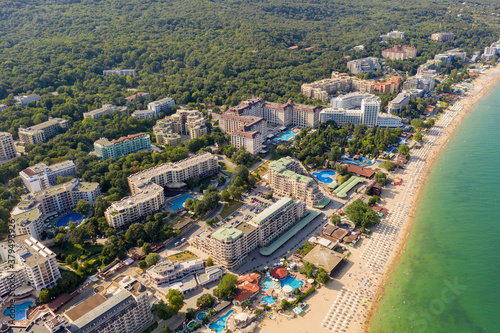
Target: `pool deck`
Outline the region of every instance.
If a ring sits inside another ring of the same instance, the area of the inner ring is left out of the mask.
[[[4,323],[12,325],[26,327],[29,323],[28,319],[26,319],[19,321],[12,321],[12,317],[7,317],[3,315],[4,311],[8,308],[9,308],[12,303],[8,300],[2,306],[0,310],[0,323]],[[32,297],[28,297],[30,298],[25,298],[17,300],[12,304],[19,304],[23,303],[27,301],[32,301],[34,305],[37,301]]]

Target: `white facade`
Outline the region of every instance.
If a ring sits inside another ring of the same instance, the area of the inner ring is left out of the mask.
[[[92,110],[92,111],[87,112],[83,113],[84,118],[87,118],[98,119],[105,114],[112,114],[114,110],[118,110],[123,112],[127,108],[121,108],[111,104],[103,104],[101,108]]]
[[[125,76],[129,75],[130,76],[135,76],[135,70],[133,69],[116,69],[114,70],[104,70],[103,73],[104,76],[112,75]]]
[[[261,152],[262,148],[263,137],[261,133],[256,131],[248,132],[239,131],[235,132],[231,135],[231,144],[238,149],[243,146],[245,150],[255,155]]]
[[[137,110],[132,113],[131,116],[134,117],[141,119],[146,119],[155,117],[156,119],[157,114],[155,111],[151,110],[147,109],[149,110]]]
[[[379,97],[370,94],[355,92],[332,99],[330,108],[323,109],[320,113],[321,122],[326,122],[332,120],[336,122],[340,127],[347,122],[355,124],[365,124],[370,127],[377,126],[377,119],[380,108],[381,101]]]
[[[14,98],[19,105],[26,105],[34,101],[41,101],[40,95],[36,94],[28,94],[30,95],[16,96]]]
[[[56,262],[56,254],[29,235],[21,235],[14,238],[14,242],[6,241],[0,243],[0,256],[3,258],[9,258],[15,261],[15,269],[18,273],[15,280],[18,279],[16,286],[20,286],[28,284],[38,292],[43,289],[53,287],[61,276],[58,266]],[[4,281],[8,278],[11,273],[6,270],[10,270],[10,263],[8,262],[0,267],[0,282]],[[5,285],[0,283],[0,288],[2,295],[6,291]]]
[[[148,103],[147,109],[153,111],[155,115],[156,118],[160,112],[165,111],[169,109],[174,105],[175,105],[175,101],[171,98],[167,97],[160,100]]]
[[[381,67],[377,58],[372,57],[369,57],[365,58],[352,60],[347,63],[347,66],[350,72],[354,74],[365,73],[376,71],[380,69],[381,69]]]
[[[72,160],[68,160],[48,166],[43,163],[40,163],[25,169],[20,172],[19,175],[27,189],[32,193],[35,193],[46,189],[57,184],[57,178],[60,177],[76,176],[76,167]]]
[[[120,230],[125,230],[133,223],[144,221],[147,216],[160,212],[164,209],[165,203],[164,189],[158,185],[153,183],[149,183],[139,188],[139,191],[129,197],[125,197],[119,201],[113,203],[105,212],[105,216],[108,223],[111,227]]]

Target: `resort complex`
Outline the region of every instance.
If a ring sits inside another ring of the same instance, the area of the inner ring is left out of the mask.
[[[333,71],[330,79],[325,79],[301,85],[301,93],[312,99],[319,99],[325,102],[331,94],[337,94],[338,91],[345,92],[357,91],[371,93],[375,92],[375,85],[373,81],[360,79],[360,78],[348,76],[347,74],[343,74]]]
[[[106,114],[111,115],[112,115],[115,110],[118,111],[123,112],[127,109],[110,104],[103,104],[101,108],[95,109],[88,112],[84,112],[83,114],[84,118],[91,118],[95,120],[99,119],[101,117]]]
[[[181,135],[188,135],[191,139],[199,137],[207,134],[207,128],[205,125],[205,120],[200,112],[195,110],[189,110],[179,109],[176,113],[165,118],[158,120],[153,128],[154,133],[158,144],[173,146],[178,146],[181,141]]]
[[[18,134],[21,141],[23,143],[26,145],[31,144],[38,144],[36,143],[46,142],[64,129],[69,128],[69,123],[67,120],[59,118],[49,118],[49,120],[45,122],[26,128],[20,127]]]
[[[58,177],[76,177],[76,167],[73,161],[69,160],[47,166],[45,163],[40,163],[22,170],[19,175],[28,191],[32,193],[39,192],[57,184]]]

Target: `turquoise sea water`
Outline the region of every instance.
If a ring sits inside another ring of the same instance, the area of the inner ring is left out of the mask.
[[[468,114],[438,158],[424,188],[406,250],[391,276],[371,326],[371,332],[425,332],[429,333],[446,332],[460,333],[483,332],[500,332],[500,116],[500,87],[498,83]]]

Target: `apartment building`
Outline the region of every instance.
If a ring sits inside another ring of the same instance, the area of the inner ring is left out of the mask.
[[[156,139],[156,143],[160,145],[171,146],[175,147],[181,145],[182,141],[182,139],[180,135],[175,133],[172,133],[163,129],[155,129],[154,132]]]
[[[148,110],[137,110],[132,113],[131,116],[137,118],[142,119],[146,119],[155,117],[156,119],[156,113],[152,110],[146,109]]]
[[[112,75],[125,76],[135,76],[135,70],[133,69],[115,69],[113,70],[103,70],[103,75],[106,76]]]
[[[433,91],[435,87],[435,77],[437,77],[433,74],[427,74],[421,73],[407,79],[403,84],[403,89],[407,90],[414,89],[422,89],[427,92],[428,91]]]
[[[336,98],[331,100],[331,107],[321,110],[320,117],[322,122],[326,122],[332,120],[336,122],[340,127],[347,122],[355,124],[365,124],[370,127],[376,126],[378,114],[380,110],[381,101],[379,97],[366,93],[354,92]]]
[[[65,323],[61,324],[66,328],[66,332],[73,333],[137,333],[143,331],[153,318],[148,292],[146,287],[135,279],[128,276],[120,276],[102,293],[96,293],[90,297],[65,311],[61,319]]]
[[[175,102],[171,97],[167,97],[160,100],[155,101],[148,104],[147,109],[153,111],[155,115],[155,119],[157,117],[160,112],[169,110],[174,104],[175,106]]]
[[[108,223],[112,228],[119,230],[126,230],[132,224],[138,222],[143,222],[147,216],[156,214],[164,209],[165,205],[164,188],[154,183],[148,183],[143,185],[134,192],[132,196],[126,197],[117,202],[113,202],[110,207],[109,206],[105,212],[105,216]]]
[[[0,243],[0,256],[5,259],[9,257],[9,261],[0,266],[0,294],[3,296],[11,292],[11,282],[15,283],[15,288],[27,285],[31,287],[37,292],[55,286],[57,281],[61,276],[56,260],[56,254],[29,235],[18,235],[11,239]],[[15,260],[14,266],[10,260]],[[16,274],[13,280],[11,274]]]
[[[399,91],[400,85],[403,79],[401,76],[392,76],[391,78],[385,81],[381,82],[375,82],[375,91],[381,93],[388,93],[392,94]]]
[[[208,130],[205,124],[205,120],[201,112],[194,110],[186,110],[180,109],[174,114],[158,121],[153,128],[154,133],[158,144],[164,144],[173,145],[170,143],[175,143],[177,146],[177,140],[166,140],[167,137],[172,138],[171,134],[189,135],[191,139],[199,137],[207,134]]]
[[[106,138],[102,138],[96,141],[95,140],[93,154],[97,155],[99,158],[104,159],[113,158],[118,159],[122,156],[125,156],[131,153],[136,152],[143,149],[149,149],[151,146],[150,135],[143,133],[138,133],[110,141]]]
[[[31,94],[27,95],[19,96],[14,96],[14,98],[16,102],[17,105],[21,105],[23,106],[35,101],[41,101],[40,95],[36,94]]]
[[[18,134],[20,139],[25,145],[32,144],[36,144],[40,142],[46,142],[57,134],[63,129],[69,129],[69,123],[67,120],[60,118],[49,118],[49,120],[45,122],[26,128],[19,128]]]
[[[196,178],[194,177],[204,178],[218,172],[219,166],[217,157],[208,152],[200,155],[196,155],[174,163],[165,163],[137,173],[133,174],[128,177],[128,181],[131,192],[133,194],[140,192],[140,187],[145,184],[152,182],[162,187],[166,187],[177,188],[186,186],[185,181],[190,178]]]
[[[198,258],[188,260],[179,262],[177,261],[171,261],[167,259],[147,269],[146,274],[147,278],[153,286],[157,287],[164,284],[171,284],[180,281],[189,276],[198,274],[204,272],[205,268],[203,259]]]
[[[268,167],[268,179],[269,185],[277,195],[291,197],[299,199],[304,202],[307,206],[312,207],[322,202],[325,198],[315,181],[310,177],[301,174],[302,170],[298,162],[289,157],[285,157],[279,160],[271,162]]]
[[[388,113],[393,114],[399,114],[408,105],[411,99],[411,95],[409,93],[405,92],[400,92],[394,99],[388,103]]]
[[[28,167],[20,172],[19,175],[25,186],[32,194],[46,189],[57,184],[57,178],[60,177],[70,177],[68,176],[76,177],[76,167],[73,161],[69,160],[48,166],[43,163],[39,163],[33,166]]]
[[[262,144],[267,135],[267,124],[266,120],[260,117],[252,116],[239,116],[232,114],[224,114],[219,117],[219,125],[223,132],[231,134],[231,144],[237,148],[243,147],[254,155],[260,153],[262,149]]]
[[[295,104],[290,100],[285,104],[265,102],[260,98],[253,98],[249,100],[241,102],[240,105],[230,108],[225,113],[240,116],[255,116],[265,119],[269,125],[270,124],[277,126],[298,126],[306,128],[309,127],[316,128],[319,123],[319,112],[321,108],[319,107],[305,105]]]
[[[356,77],[352,77],[338,72],[332,72],[331,78],[317,81],[311,83],[303,84],[301,87],[301,92],[307,97],[313,99],[319,99],[324,101],[328,99],[329,95],[335,94],[339,91],[347,92],[356,91],[371,93],[375,91],[375,84],[373,80],[363,80]]]
[[[8,161],[16,157],[17,155],[13,139],[11,134],[7,132],[0,132],[0,163]]]
[[[259,214],[254,217],[249,223],[243,222],[235,226],[226,225],[212,233],[207,230],[189,239],[191,245],[209,254],[214,261],[229,270],[235,269],[245,262],[247,257],[250,252],[259,246],[266,246],[287,230],[304,216],[306,211],[304,203],[287,198],[282,198]]]
[[[427,62],[419,66],[417,70],[417,74],[435,74],[435,73],[440,71],[442,66],[442,61],[438,60],[427,60]]]
[[[404,37],[404,32],[397,31],[393,31],[379,37],[384,41],[389,38],[398,39],[403,39]]]
[[[347,63],[347,66],[350,72],[356,75],[360,73],[364,73],[373,72],[378,70],[382,68],[381,67],[377,58],[371,57],[366,57],[368,58],[364,58],[352,60]]]
[[[387,59],[396,60],[404,60],[414,58],[417,56],[417,49],[415,46],[401,45],[396,45],[389,49],[387,49],[382,51],[382,57]]]
[[[482,58],[486,60],[486,61],[490,61],[491,60],[500,53],[500,39],[498,42],[492,43],[490,47],[486,47],[483,54]]]
[[[454,41],[455,35],[452,33],[435,33],[431,35],[431,40],[438,42]]]
[[[121,112],[122,112],[126,111],[126,107],[120,107],[110,104],[103,104],[101,108],[95,109],[88,112],[83,113],[84,118],[91,118],[96,120],[106,114],[112,115],[113,111],[117,110]]]

